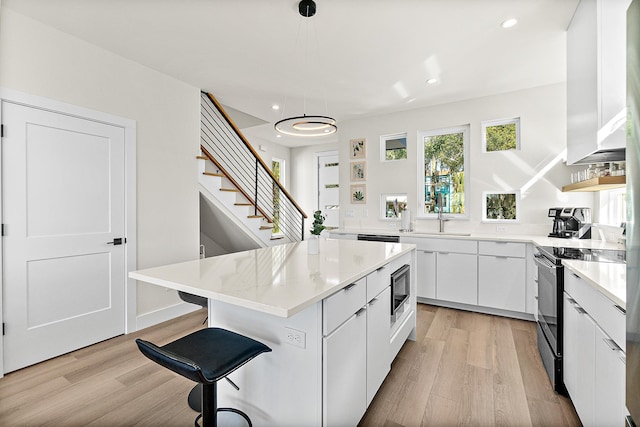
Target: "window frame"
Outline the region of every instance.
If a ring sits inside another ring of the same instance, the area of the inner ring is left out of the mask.
[[[520,212],[521,198],[521,194],[520,190],[509,190],[501,191],[495,190],[497,191],[484,191],[482,194],[482,223],[520,223],[521,219]],[[516,216],[514,219],[494,218],[487,218],[487,197],[491,195],[498,195],[500,194],[515,194],[515,200]]]
[[[395,198],[402,197],[406,199],[405,204],[405,208],[408,204],[408,193],[382,193],[380,196],[380,219],[386,221],[397,221],[401,219],[400,215],[401,209],[398,213],[398,216],[394,217],[386,217],[386,204],[387,198],[392,197],[390,198],[397,197]]]
[[[482,150],[483,153],[501,153],[521,150],[521,117],[512,117],[510,118],[498,119],[485,121],[481,122]],[[516,124],[516,146],[514,149],[502,150],[497,150],[491,151],[487,150],[487,146],[486,133],[487,127],[490,127],[503,125],[507,125],[510,124]]]
[[[408,160],[408,134],[405,132],[398,133],[385,135],[380,136],[380,161],[384,163],[385,162],[397,162],[404,161]],[[407,156],[402,159],[386,159],[386,142],[390,140],[400,139],[404,138],[406,143],[405,148]]]
[[[416,219],[437,219],[439,213],[424,213],[425,197],[425,187],[424,178],[425,174],[424,157],[424,138],[429,137],[449,134],[462,133],[463,137],[464,172],[465,176],[464,181],[464,186],[465,212],[461,214],[453,213],[443,213],[442,216],[447,219],[458,220],[468,220],[470,217],[470,201],[469,197],[470,191],[470,174],[471,170],[470,161],[470,131],[471,125],[469,123],[461,125],[429,130],[418,131],[417,134],[418,155],[416,156],[418,160],[418,205]]]

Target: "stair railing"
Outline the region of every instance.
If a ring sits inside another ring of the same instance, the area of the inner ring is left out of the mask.
[[[271,170],[264,162],[217,101],[214,96],[208,93],[201,92],[201,147],[203,152],[232,183],[254,207],[254,215],[263,217],[271,224],[277,216],[281,233],[291,241],[297,241],[304,240],[304,220],[308,217],[301,208],[273,174]]]

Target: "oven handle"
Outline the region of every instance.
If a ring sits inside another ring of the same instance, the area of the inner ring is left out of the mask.
[[[557,266],[553,264],[545,257],[541,255],[534,255],[534,260],[537,264],[550,270],[554,270],[558,267]]]

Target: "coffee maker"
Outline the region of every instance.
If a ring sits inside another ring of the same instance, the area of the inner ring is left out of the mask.
[[[581,208],[565,207],[563,208],[550,208],[547,216],[553,218],[553,227],[552,231],[548,237],[585,239],[591,239],[591,212],[590,208]]]

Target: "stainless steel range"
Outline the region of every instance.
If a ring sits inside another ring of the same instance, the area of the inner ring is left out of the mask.
[[[626,251],[596,249],[557,247],[542,246],[537,248],[534,258],[538,268],[538,346],[542,360],[555,391],[561,394],[567,394],[564,386],[562,369],[563,315],[564,270],[561,259],[567,259],[589,261],[625,263],[626,259]]]

